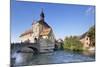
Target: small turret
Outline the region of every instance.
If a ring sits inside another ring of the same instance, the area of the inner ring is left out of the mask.
[[[40,15],[40,20],[44,20],[45,16],[44,15],[43,8]]]

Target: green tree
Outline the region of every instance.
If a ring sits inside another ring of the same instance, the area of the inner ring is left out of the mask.
[[[89,29],[88,33],[88,37],[90,38],[90,46],[95,46],[95,26],[93,26]]]
[[[77,36],[72,36],[68,38],[67,36],[64,40],[64,49],[68,49],[78,51],[83,50],[83,46],[81,42],[79,40]]]

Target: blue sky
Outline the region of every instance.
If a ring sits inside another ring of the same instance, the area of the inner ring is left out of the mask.
[[[93,6],[80,5],[64,4],[45,3],[33,2],[23,2],[11,0],[11,42],[18,42],[20,34],[26,30],[30,28],[33,21],[38,21],[40,17],[40,16],[41,11],[42,7],[45,15],[45,20],[52,28],[54,32],[55,36],[57,39],[60,38],[64,38],[65,36],[76,35],[80,35],[87,31],[88,31],[88,30],[91,26],[95,24],[95,7]]]

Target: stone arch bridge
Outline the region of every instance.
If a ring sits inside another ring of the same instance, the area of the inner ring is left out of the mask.
[[[48,52],[52,52],[54,48],[54,46],[51,46],[54,44],[48,44],[44,45],[43,43],[43,45],[39,43],[12,43],[11,46],[11,53],[14,52],[30,52],[37,53]],[[29,50],[29,48],[34,51],[27,50],[27,47]]]
[[[12,43],[11,46],[11,53],[14,52],[28,52],[39,53],[40,51],[40,44],[36,43]],[[32,50],[34,51],[27,50],[27,48],[30,48]]]

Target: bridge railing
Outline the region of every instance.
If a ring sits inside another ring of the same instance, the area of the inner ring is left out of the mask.
[[[11,43],[11,49],[20,49],[24,47],[33,47],[39,49],[40,47],[41,46],[37,43]]]

